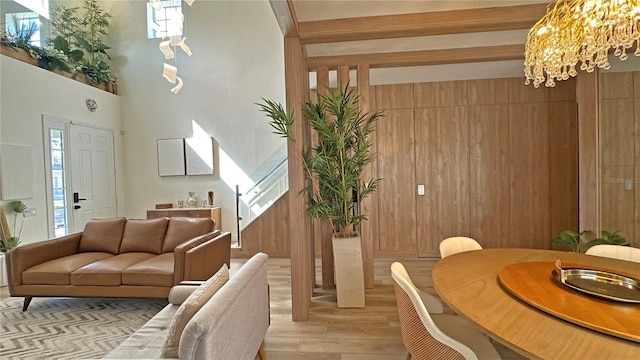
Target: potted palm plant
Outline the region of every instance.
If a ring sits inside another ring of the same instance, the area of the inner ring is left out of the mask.
[[[307,102],[303,108],[304,118],[318,135],[318,143],[304,150],[301,156],[309,184],[303,191],[308,197],[307,211],[311,218],[326,219],[331,223],[333,234],[332,238],[338,303],[338,307],[364,307],[364,282],[359,224],[367,217],[360,212],[359,203],[376,189],[380,179],[362,180],[362,173],[366,165],[374,161],[375,155],[372,151],[371,135],[375,128],[375,121],[383,114],[379,112],[363,113],[358,106],[359,95],[347,85],[343,87],[339,85],[337,89],[328,89],[327,93],[319,95],[317,103]],[[293,114],[285,111],[281,105],[269,100],[263,99],[264,103],[259,105],[261,109],[269,118],[275,133],[294,141],[291,130],[294,120]]]

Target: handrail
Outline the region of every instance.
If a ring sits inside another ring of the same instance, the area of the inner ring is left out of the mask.
[[[253,191],[269,178],[276,172],[285,164],[287,163],[288,159],[289,158],[285,158],[279,163],[262,178],[252,187],[244,193],[249,193]]]

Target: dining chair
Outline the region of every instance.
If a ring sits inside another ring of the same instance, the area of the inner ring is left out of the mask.
[[[474,327],[464,319],[456,315],[444,314],[431,314],[420,297],[417,289],[411,280],[403,264],[395,261],[391,266],[391,275],[395,282],[394,285],[403,342],[408,352],[407,360],[442,359],[500,359],[500,356],[486,335]]]
[[[622,246],[616,245],[603,244],[590,247],[584,254],[605,257],[629,261],[636,262],[640,262],[640,248],[637,248],[629,246]]]
[[[481,245],[475,240],[471,238],[467,237],[450,237],[441,241],[439,247],[440,253],[442,258],[464,251],[479,250],[483,249]]]

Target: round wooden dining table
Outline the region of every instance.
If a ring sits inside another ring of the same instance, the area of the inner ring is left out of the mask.
[[[465,317],[480,328],[484,333],[505,346],[528,358],[537,359],[621,359],[640,359],[640,343],[606,334],[572,323],[533,307],[515,296],[502,286],[499,279],[499,272],[508,265],[524,262],[554,262],[559,259],[564,263],[568,263],[600,268],[640,277],[640,263],[574,253],[549,250],[507,248],[476,250],[454,254],[438,261],[434,267],[432,273],[434,287],[444,302],[459,315]],[[636,308],[629,319],[640,328],[640,305]]]

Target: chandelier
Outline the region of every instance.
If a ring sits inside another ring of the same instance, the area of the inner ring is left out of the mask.
[[[609,69],[608,52],[614,48],[614,55],[625,61],[628,57],[627,51],[636,44],[634,55],[640,57],[640,0],[558,0],[548,6],[546,15],[537,22],[529,31],[525,48],[525,84],[533,83],[536,88],[543,83],[548,87],[554,87],[557,80],[566,80],[577,75],[576,67],[580,61],[580,69],[592,73],[596,67]]]

